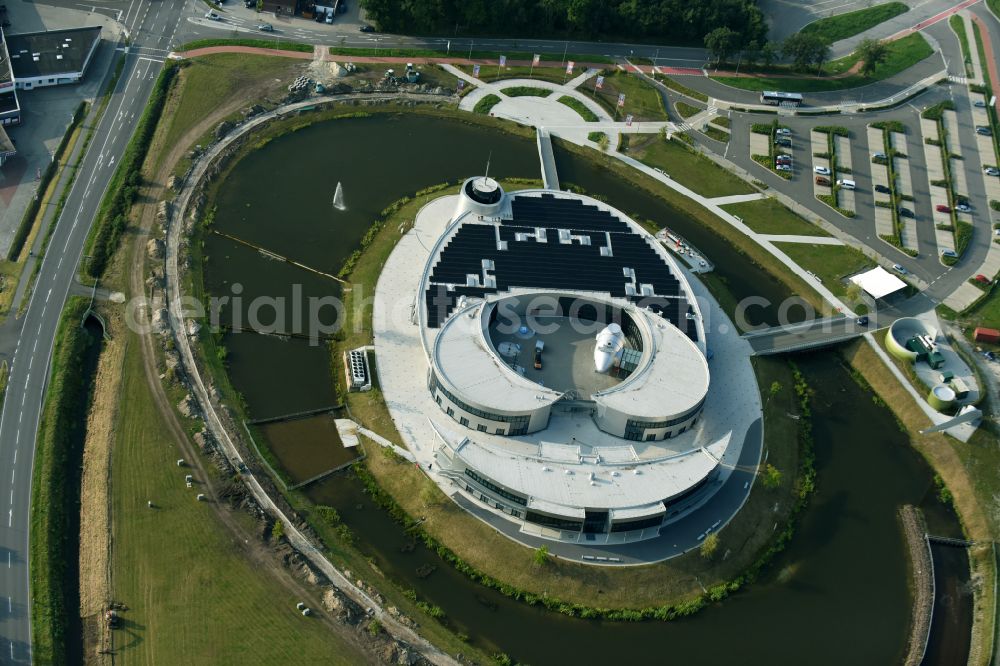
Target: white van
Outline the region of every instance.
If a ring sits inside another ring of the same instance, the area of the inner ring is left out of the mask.
[[[845,189],[851,190],[855,190],[856,186],[855,181],[848,179],[838,179],[836,182],[837,185]]]

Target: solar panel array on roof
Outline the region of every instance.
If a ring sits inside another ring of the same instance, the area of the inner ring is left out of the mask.
[[[577,200],[543,195],[541,197],[515,196],[512,202],[512,219],[501,220],[501,225],[472,223],[462,224],[442,250],[432,270],[425,296],[429,327],[438,328],[446,320],[462,296],[479,297],[519,287],[603,292],[615,297],[626,298],[641,307],[649,307],[695,340],[697,330],[687,316],[693,311],[683,294],[678,280],[647,238],[636,233],[624,222],[610,213]],[[492,268],[484,268],[484,260],[492,261]]]

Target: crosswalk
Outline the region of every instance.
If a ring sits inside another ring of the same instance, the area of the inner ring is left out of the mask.
[[[964,85],[969,84],[969,78],[964,76],[948,75],[948,80],[953,83]]]

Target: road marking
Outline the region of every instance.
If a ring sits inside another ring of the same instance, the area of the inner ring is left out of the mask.
[[[13,511],[11,507],[8,513],[9,517],[8,523],[8,527],[12,527],[12,515]],[[13,651],[13,647],[12,645],[12,649]]]

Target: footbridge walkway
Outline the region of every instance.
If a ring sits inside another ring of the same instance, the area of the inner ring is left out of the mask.
[[[828,346],[862,336],[870,330],[869,326],[859,325],[856,319],[843,316],[836,316],[795,324],[773,327],[747,333],[743,337],[750,343],[753,355],[768,355],[800,351]]]
[[[556,166],[550,134],[545,128],[538,128],[536,137],[541,167],[543,184],[546,189],[560,190]]]

